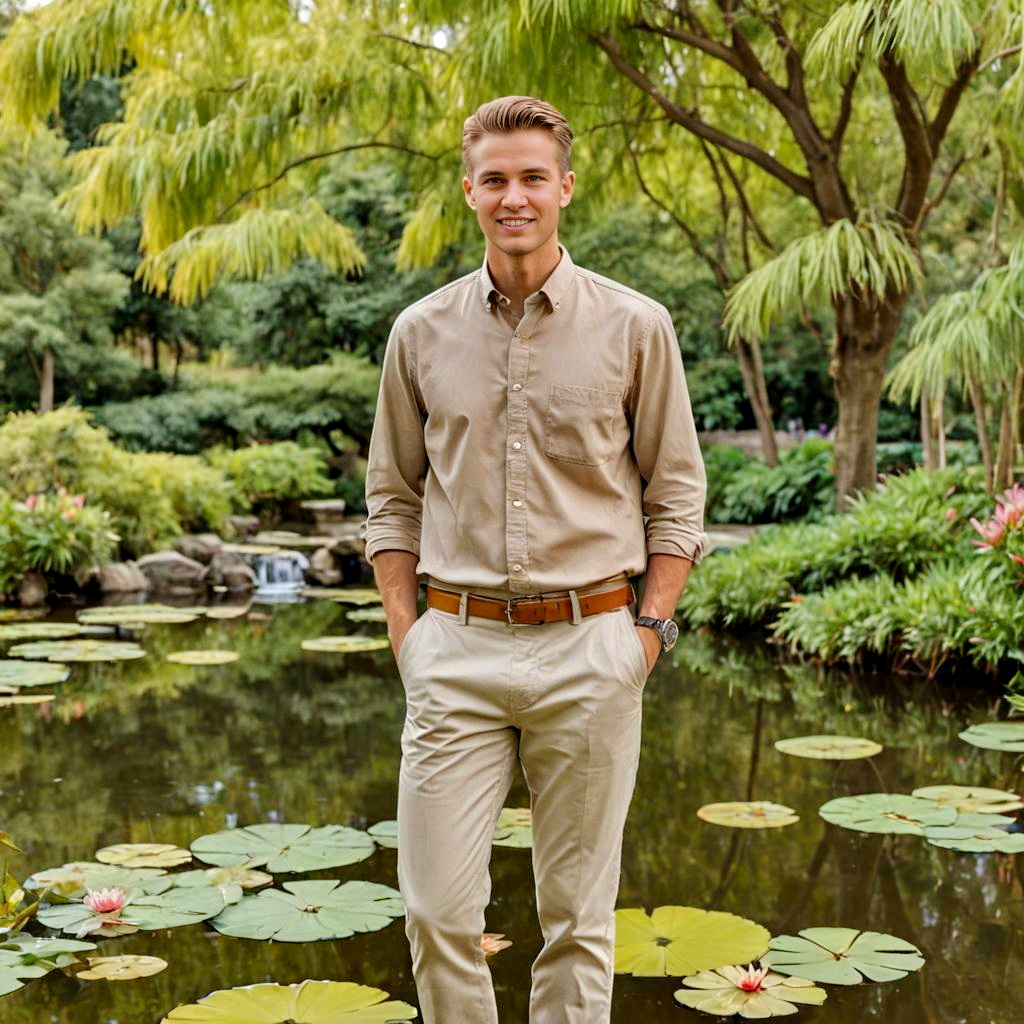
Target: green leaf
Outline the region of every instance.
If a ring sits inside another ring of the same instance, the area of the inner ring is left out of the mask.
[[[397,849],[398,843],[398,824],[396,820],[387,820],[376,823],[367,829],[368,834],[372,836],[376,843],[381,846],[387,848]]]
[[[958,734],[959,738],[977,747],[1008,752],[1024,752],[1024,721],[1002,721],[975,724]]]
[[[266,866],[270,873],[304,872],[348,865],[364,860],[374,852],[375,844],[365,832],[343,826],[331,825],[315,828],[310,825],[269,823],[222,831],[200,837],[191,844],[192,853],[203,862],[222,866],[246,863],[250,867]]]
[[[756,829],[761,829],[786,826],[799,820],[799,816],[790,807],[766,801],[754,801],[750,802],[724,802],[705,805],[696,812],[700,819],[709,823],[726,827]]]
[[[69,940],[38,938],[20,933],[0,936],[0,996],[8,994],[22,987],[27,981],[43,976],[58,967],[67,965],[75,959],[69,954],[96,949],[93,943]]]
[[[132,889],[156,878],[165,876],[166,872],[158,868],[130,868],[95,862],[72,862],[57,868],[44,869],[35,873],[25,881],[24,887],[29,890],[45,889],[65,897],[75,897],[87,891],[113,888]]]
[[[925,827],[951,825],[956,821],[957,813],[954,808],[916,797],[900,794],[873,793],[832,799],[819,809],[819,813],[826,821],[845,828],[872,833],[923,835]]]
[[[26,687],[57,684],[66,680],[71,672],[68,666],[51,662],[38,662],[15,660],[0,661],[0,686]]]
[[[845,928],[810,928],[799,931],[798,936],[784,935],[771,938],[769,954],[761,958],[761,963],[780,973],[797,976],[821,983],[851,985],[866,980],[880,982],[897,980],[920,968],[926,962],[919,950],[909,942],[894,936]]]
[[[44,622],[26,622],[0,625],[0,643],[13,640],[38,639],[60,639],[77,636],[81,631],[81,627],[75,624]]]
[[[502,808],[495,829],[493,839],[493,845],[523,849],[532,847],[532,811],[528,808]]]
[[[308,651],[331,653],[346,653],[365,652],[385,649],[390,646],[387,637],[343,636],[326,636],[302,641],[301,648]]]
[[[775,742],[775,749],[783,753],[801,757],[817,759],[842,760],[863,758],[873,756],[881,752],[884,748],[875,741],[863,738],[833,735],[813,735],[783,739]]]
[[[997,852],[1011,854],[1024,852],[1024,833],[1009,833],[1003,829],[990,826],[963,826],[958,824],[952,826],[927,828],[924,834],[929,843],[937,847],[968,853],[988,853]]]
[[[183,609],[157,603],[153,604],[108,606],[98,607],[84,610],[78,614],[78,621],[84,624],[120,625],[131,624],[186,624],[196,621],[203,612],[198,609]]]
[[[1024,808],[1024,803],[1016,793],[991,788],[954,785],[937,785],[914,789],[912,795],[954,807],[959,812],[987,814],[999,814]]]
[[[192,859],[192,854],[171,844],[139,843],[115,844],[96,851],[96,860],[101,863],[118,865],[129,868],[170,868],[186,863]]]
[[[10,649],[9,655],[28,658],[38,658],[56,662],[111,662],[145,657],[146,651],[138,644],[80,640],[33,642],[17,645]]]
[[[187,650],[169,653],[166,657],[168,662],[193,666],[218,666],[234,662],[239,659],[238,653],[233,651],[217,649],[209,650]]]
[[[616,909],[615,972],[645,977],[682,976],[705,970],[758,959],[767,947],[770,935],[767,929],[753,921],[729,913],[682,906],[662,906],[654,909],[649,916],[643,909]]]
[[[97,981],[127,981],[149,977],[161,972],[167,968],[167,961],[153,956],[127,954],[115,956],[86,957],[87,969],[75,972],[76,980]]]
[[[332,600],[338,603],[360,606],[375,605],[380,604],[381,598],[379,591],[369,588],[342,588],[320,587],[307,587],[302,592],[302,597],[309,599],[321,599]]]
[[[673,993],[677,1002],[703,1012],[725,1016],[739,1015],[745,1018],[765,1018],[792,1014],[798,1011],[795,1004],[822,1005],[827,993],[806,979],[767,972],[759,981],[760,988],[746,991],[740,984],[752,973],[738,966],[726,966],[713,971],[704,971],[696,975],[682,979],[682,984],[687,987]]]
[[[380,930],[405,913],[399,892],[387,886],[372,882],[327,880],[283,883],[285,891],[270,888],[252,896],[246,896],[236,905],[225,908],[211,923],[221,933],[238,937],[293,942],[346,938],[355,934]]]
[[[384,1002],[388,994],[381,990],[349,982],[307,980],[297,985],[259,984],[211,993],[197,1003],[176,1007],[160,1024],[266,1024],[388,1024],[416,1019],[417,1011],[406,1003],[395,1001]]]
[[[386,615],[383,607],[368,607],[366,608],[357,608],[346,613],[348,619],[353,622],[366,622],[387,623]]]

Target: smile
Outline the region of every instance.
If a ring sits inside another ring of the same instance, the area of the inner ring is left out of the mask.
[[[521,218],[505,218],[503,219],[499,219],[499,223],[506,227],[515,228],[525,226],[533,222],[531,219]]]

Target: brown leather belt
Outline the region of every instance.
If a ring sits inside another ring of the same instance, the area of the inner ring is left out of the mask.
[[[573,620],[573,604],[570,597],[528,597],[505,600],[467,595],[467,615],[515,624],[541,624],[549,622]],[[585,595],[578,595],[579,612],[582,617],[613,610],[630,604],[634,599],[632,587],[627,584],[616,589]],[[427,585],[427,607],[458,615],[461,611],[462,594]]]

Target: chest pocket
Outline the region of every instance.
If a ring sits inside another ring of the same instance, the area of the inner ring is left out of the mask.
[[[622,409],[620,392],[597,388],[556,384],[551,386],[545,426],[545,454],[553,459],[585,465],[601,465],[623,451],[629,441],[629,429]]]

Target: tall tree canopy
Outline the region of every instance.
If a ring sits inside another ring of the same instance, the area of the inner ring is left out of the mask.
[[[780,318],[823,305],[832,309],[831,365],[838,401],[837,486],[840,496],[873,486],[881,384],[906,305],[922,276],[922,236],[964,165],[986,158],[982,142],[1007,129],[1012,118],[1000,119],[1020,92],[1021,0],[860,0],[822,5],[751,0],[528,0],[466,4],[452,0],[123,0],[57,0],[17,21],[0,54],[5,116],[26,122],[56,111],[63,79],[132,68],[124,80],[125,114],[76,158],[80,182],[68,195],[81,228],[98,230],[140,212],[143,280],[185,302],[204,294],[220,275],[260,275],[305,253],[348,273],[363,259],[353,235],[318,203],[310,186],[327,158],[376,149],[414,157],[423,188],[421,205],[407,228],[402,254],[407,261],[428,259],[462,229],[455,217],[459,121],[482,100],[501,92],[540,92],[567,109],[597,167],[617,153],[622,172],[656,122],[667,167],[682,166],[697,143],[708,149],[724,175],[735,173],[767,203],[786,208],[775,257],[764,251],[733,291],[727,314],[733,335],[749,343]]]

